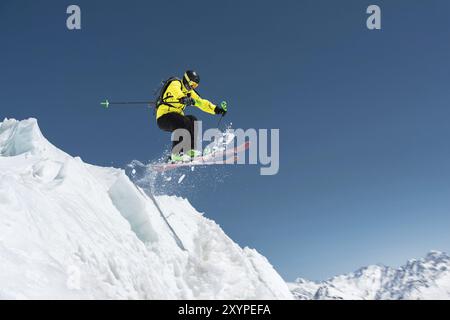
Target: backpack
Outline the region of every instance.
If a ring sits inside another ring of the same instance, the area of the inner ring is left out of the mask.
[[[174,106],[169,103],[164,101],[164,97],[163,96],[171,82],[174,81],[182,81],[176,77],[170,77],[170,78],[162,82],[160,88],[155,91],[155,113],[156,113],[160,105],[167,105],[167,106],[175,108]]]

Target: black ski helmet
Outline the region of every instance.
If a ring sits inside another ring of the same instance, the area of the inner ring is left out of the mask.
[[[187,70],[184,75],[183,79],[183,83],[185,87],[189,90],[195,89],[195,87],[197,87],[200,81],[200,78],[196,71],[191,70]]]

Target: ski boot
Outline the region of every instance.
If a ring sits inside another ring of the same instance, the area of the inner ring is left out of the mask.
[[[189,162],[198,157],[200,157],[202,156],[202,152],[197,150],[191,149],[186,154],[182,153],[175,154],[171,154],[170,158],[168,160],[169,163],[176,163],[185,162]]]
[[[187,154],[179,153],[175,154],[171,154],[171,155],[169,159],[169,163],[176,163],[183,162],[187,162],[191,161],[191,156]]]
[[[199,157],[203,156],[202,155],[202,152],[198,150],[192,149],[187,152],[187,153],[191,158],[192,159]]]

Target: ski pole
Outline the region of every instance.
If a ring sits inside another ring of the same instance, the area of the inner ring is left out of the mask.
[[[135,101],[117,102],[111,102],[107,100],[104,101],[100,104],[106,108],[109,108],[110,105],[145,105],[154,106],[155,104],[155,102],[151,101]]]
[[[224,116],[222,114],[218,122],[217,127],[219,129],[221,128],[219,127],[222,120]]]
[[[110,105],[141,105],[156,106],[156,102],[152,101],[134,101],[116,102],[111,102],[107,100],[104,101],[100,104],[106,108],[109,108]],[[179,103],[179,101],[167,101],[169,102],[164,101],[167,103]]]
[[[227,110],[227,103],[226,101],[222,101],[221,104],[221,108],[225,110],[226,112]],[[220,129],[219,127],[224,116],[224,114],[222,114],[218,122],[217,127],[219,129]]]

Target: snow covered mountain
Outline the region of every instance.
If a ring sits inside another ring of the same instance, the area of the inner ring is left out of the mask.
[[[90,165],[59,150],[44,138],[35,119],[20,121],[5,119],[0,125],[0,299],[31,298],[47,299],[52,298],[63,299],[94,298],[111,299],[291,299],[292,295],[287,285],[265,258],[252,249],[241,248],[228,237],[217,224],[198,213],[186,200],[175,197],[147,195],[130,181],[122,170]]]
[[[436,251],[431,251],[425,258],[417,260],[410,260],[405,265],[398,268],[393,268],[380,265],[374,265],[362,268],[353,273],[334,277],[326,281],[318,283],[302,279],[298,279],[293,283],[289,283],[290,288],[296,298],[301,300],[312,299],[349,299],[353,300],[366,299],[401,300],[406,299],[411,300],[422,299],[427,300],[450,299],[450,258],[447,254]]]

